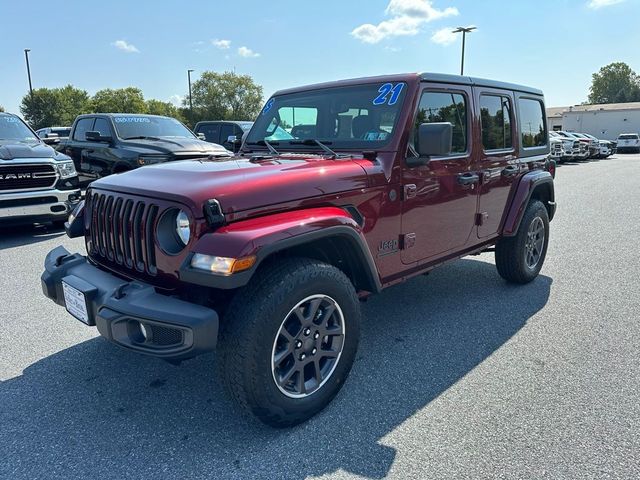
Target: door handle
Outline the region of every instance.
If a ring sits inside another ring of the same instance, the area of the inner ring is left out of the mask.
[[[474,184],[479,182],[480,177],[478,174],[474,173],[466,173],[462,174],[459,174],[457,178],[458,178],[458,183],[462,185],[467,185]]]
[[[513,176],[519,173],[520,169],[519,166],[513,165],[509,165],[511,166],[508,166],[502,170],[502,175],[508,177]]]

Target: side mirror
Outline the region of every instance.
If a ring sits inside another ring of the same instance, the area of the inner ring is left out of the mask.
[[[200,132],[198,133],[196,133],[196,135],[199,140],[206,141],[206,137],[204,133]]]
[[[447,122],[442,122],[438,123],[423,123],[419,125],[417,135],[417,144],[416,146],[419,156],[407,158],[407,166],[414,167],[424,165],[428,163],[431,157],[444,156],[451,154],[452,148],[452,139],[453,127],[451,123]]]
[[[45,134],[44,138],[42,138],[43,143],[47,145],[54,145],[59,143],[60,142],[59,135],[56,133],[47,133],[49,134]]]
[[[236,152],[236,148],[240,146],[242,142],[242,140],[236,135],[230,135],[225,143],[227,143],[231,144],[233,152],[235,153]]]
[[[112,141],[112,137],[110,136],[103,136],[97,131],[89,131],[85,133],[85,137],[86,141],[92,142],[107,143],[111,143]]]

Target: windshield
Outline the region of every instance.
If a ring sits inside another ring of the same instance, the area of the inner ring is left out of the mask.
[[[638,139],[640,137],[636,134],[621,134],[617,139],[624,140]]]
[[[38,138],[33,133],[19,118],[12,115],[0,115],[0,141],[5,140],[9,140],[21,142],[39,142]]]
[[[264,140],[287,148],[300,146],[304,140],[318,140],[334,149],[363,149],[378,148],[384,145],[392,138],[403,103],[406,89],[406,83],[378,83],[344,87],[335,87],[283,95],[270,98],[247,136],[246,143],[250,147]],[[311,148],[321,148],[314,145]]]
[[[118,136],[123,139],[142,137],[180,137],[195,138],[192,132],[178,121],[172,118],[166,117],[140,116],[132,115],[114,116],[113,120]]]

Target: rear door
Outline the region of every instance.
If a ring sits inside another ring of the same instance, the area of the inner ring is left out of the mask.
[[[402,226],[403,237],[402,262],[408,264],[423,261],[427,262],[447,253],[461,250],[468,242],[473,231],[477,202],[477,190],[479,177],[472,167],[473,141],[472,132],[473,100],[471,87],[459,85],[429,84],[423,88],[415,116],[415,124],[408,155],[415,155],[415,132],[418,124],[433,122],[450,122],[453,126],[453,148],[450,156],[433,158],[425,165],[410,168],[405,164],[403,168],[403,203]]]
[[[478,151],[476,168],[480,173],[481,179],[480,183],[477,222],[478,226],[477,233],[478,238],[485,238],[496,234],[500,227],[512,186],[519,176],[521,167],[518,160],[514,116],[514,100],[512,92],[481,87],[474,87],[476,114],[480,121],[481,142],[482,148]]]

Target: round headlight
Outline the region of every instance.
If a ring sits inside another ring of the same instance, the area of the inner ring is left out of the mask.
[[[176,216],[176,230],[178,237],[185,247],[188,243],[190,238],[190,231],[189,218],[184,211],[180,210]]]

